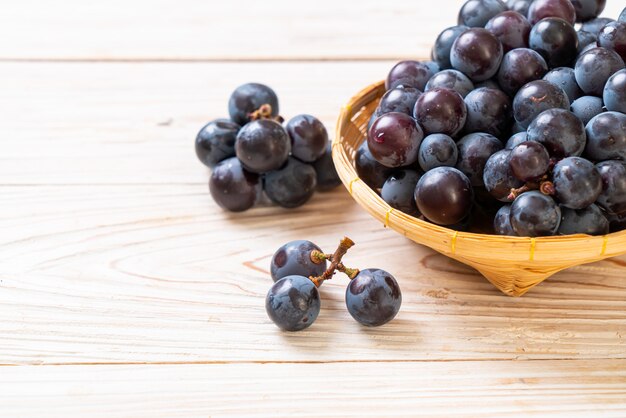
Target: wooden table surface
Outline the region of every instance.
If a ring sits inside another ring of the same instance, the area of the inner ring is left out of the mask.
[[[460,0],[445,0],[433,3],[409,1],[221,2],[182,0],[84,2],[79,0],[52,2],[24,0],[5,4],[0,15],[0,122],[2,129],[0,167],[0,417],[69,417],[374,416],[402,415],[490,417],[511,416],[626,417],[626,256],[558,273],[522,298],[505,297],[472,269],[412,243],[367,216],[342,188],[327,194],[317,194],[309,204],[294,211],[264,206],[236,216],[219,211],[207,192],[208,171],[197,162],[192,146],[196,131],[208,120],[227,115],[227,98],[236,85],[250,81],[266,82],[278,92],[284,116],[305,112],[318,115],[332,132],[339,107],[362,87],[383,77],[396,59],[426,56],[438,31],[455,23]],[[405,300],[397,318],[387,326],[366,330],[351,319],[342,300],[347,280],[339,278],[322,287],[323,308],[317,322],[304,333],[281,333],[266,317],[263,300],[270,283],[267,266],[276,247],[292,239],[310,239],[325,248],[333,248],[344,234],[358,243],[346,258],[353,266],[385,268],[399,279]],[[608,0],[607,14],[616,17],[621,1]]]

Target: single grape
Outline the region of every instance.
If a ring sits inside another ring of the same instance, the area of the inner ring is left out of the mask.
[[[580,30],[592,33],[598,35],[601,29],[609,23],[613,22],[615,20],[610,18],[604,17],[600,17],[588,21],[582,24]]]
[[[503,91],[486,88],[481,88],[472,91],[464,100],[467,108],[467,118],[464,130],[465,133],[483,132],[499,137],[506,135],[509,131],[513,120],[511,106],[511,99]]]
[[[316,319],[319,313],[321,304],[318,290],[311,280],[306,277],[297,275],[291,275],[283,278],[276,282],[270,289],[267,294],[265,303],[266,311],[270,319],[281,329],[287,331],[298,331],[309,327]]]
[[[442,70],[438,64],[438,63],[433,60],[434,61],[424,61],[423,64],[430,70],[432,74],[435,74],[441,71]]]
[[[511,152],[509,163],[513,174],[517,178],[525,182],[538,179],[547,173],[550,165],[550,157],[547,150],[541,143],[532,141],[526,141],[516,146]]]
[[[561,210],[552,197],[543,194],[537,191],[529,191],[518,196],[511,205],[510,214],[510,219],[511,225],[516,235],[532,237],[555,235],[559,227],[561,219]]]
[[[414,111],[414,117],[424,130],[425,134],[442,133],[452,136],[456,135],[463,127],[466,121],[467,113],[466,106],[460,94],[453,90],[442,88],[437,88],[424,92],[417,100]]]
[[[581,30],[579,30],[578,32],[577,30],[577,35],[579,43],[578,49],[578,53],[581,54],[583,50],[586,47],[597,42],[597,35],[592,33]]]
[[[459,11],[458,20],[458,24],[473,27],[484,27],[491,18],[507,10],[506,4],[500,0],[467,0]]]
[[[279,111],[278,99],[275,92],[269,87],[265,85],[257,83],[247,83],[236,88],[230,97],[228,105],[230,117],[234,122],[242,126],[250,121],[249,114],[259,109],[263,105],[268,103],[271,107],[271,116],[277,116]]]
[[[261,191],[261,187],[258,176],[243,169],[241,162],[236,157],[231,157],[217,164],[212,173],[209,182],[209,188],[211,196],[218,205],[224,209],[234,212],[239,212],[244,211],[252,207],[255,203]]]
[[[466,26],[461,25],[447,28],[438,35],[432,50],[432,56],[442,70],[449,69],[451,68],[450,56],[450,52],[453,44],[460,34],[461,34],[470,28]]]
[[[526,18],[517,12],[513,11],[507,11],[499,14],[494,17],[486,24],[485,28],[497,38],[502,44],[504,53],[517,48],[527,48],[531,26]]]
[[[563,206],[573,209],[582,209],[587,207],[591,204],[596,201],[602,190],[602,181],[600,175],[593,164],[589,161],[580,157],[568,157],[558,162],[555,166],[553,172],[553,183],[557,198]]]
[[[380,326],[392,320],[400,310],[402,299],[400,288],[396,280],[392,275],[385,271],[380,269],[364,269],[350,282],[346,289],[345,301],[349,313],[356,321],[366,326]]]
[[[609,214],[617,216],[626,216],[626,163],[622,161],[610,160],[596,164],[596,169],[600,175],[602,182],[602,190],[596,202]]]
[[[570,156],[579,156],[584,152],[586,141],[586,137],[585,128],[581,121],[570,111],[562,109],[550,109],[543,112],[536,117],[530,125],[527,132],[529,141],[535,141],[543,145],[547,149],[550,156],[559,159]]]
[[[458,150],[455,142],[450,136],[443,134],[432,134],[426,137],[425,137],[420,146],[418,157],[419,164],[422,170],[427,171],[440,166],[455,166],[458,158]]]
[[[585,234],[590,235],[603,235],[609,233],[609,221],[597,205],[593,204],[586,208],[577,210],[564,207],[561,208],[562,217],[558,232],[559,235]]]
[[[202,163],[211,168],[227,158],[235,156],[235,149],[234,147],[237,134],[241,127],[237,124],[228,119],[217,119],[206,124],[198,133],[195,142],[195,149],[197,157]]]
[[[509,138],[505,145],[505,149],[512,150],[516,146],[521,143],[527,141],[527,133],[526,131],[522,131],[514,134]]]
[[[326,150],[329,141],[327,131],[322,122],[310,115],[303,114],[294,117],[288,121],[286,128],[291,140],[291,152],[293,156],[304,162],[312,162],[320,158]]]
[[[412,216],[418,216],[419,212],[416,205],[414,197],[414,193],[420,174],[415,171],[405,169],[396,171],[387,179],[382,188],[381,193],[382,199],[393,208]]]
[[[570,108],[569,100],[566,94],[561,88],[543,80],[536,80],[527,84],[520,89],[515,96],[513,103],[513,111],[515,119],[522,127],[527,128],[538,115],[548,109],[559,108],[566,110]]]
[[[604,111],[604,104],[602,99],[598,97],[592,96],[584,96],[574,101],[571,105],[571,110],[578,119],[580,119],[585,126],[591,119]]]
[[[583,92],[578,85],[576,81],[574,68],[566,67],[559,67],[548,72],[542,79],[554,84],[562,89],[568,96],[570,103],[583,96]]]
[[[429,67],[424,64],[417,61],[409,60],[398,62],[390,71],[386,80],[386,89],[389,90],[400,86],[407,87],[412,87],[417,89],[423,91],[428,81],[433,75]]]
[[[530,48],[538,52],[544,57],[550,68],[570,65],[576,58],[578,51],[578,39],[576,31],[572,25],[563,19],[557,18],[544,18],[534,25],[531,31],[529,39],[529,44]]]
[[[242,127],[237,136],[235,147],[236,154],[239,159],[247,170],[254,173],[263,173],[278,169],[285,163],[289,155],[291,149],[291,145],[289,136],[285,130],[279,123],[266,119],[251,122]]]
[[[598,161],[614,159],[622,160],[626,160],[626,114],[611,111],[602,113],[596,116],[586,125],[587,145],[585,149],[585,153],[587,157],[593,160]]]
[[[511,205],[504,205],[499,209],[494,218],[493,226],[495,234],[499,235],[510,236],[517,236],[511,224],[511,218],[510,214],[511,210]]]
[[[332,145],[329,143],[323,156],[314,162],[313,166],[316,172],[317,191],[328,191],[335,188],[341,184],[341,180],[339,177],[333,162],[332,155]]]
[[[315,251],[323,253],[320,247],[310,241],[304,240],[295,240],[282,245],[274,254],[270,263],[270,273],[273,280],[275,282],[285,277],[295,275],[309,277],[316,277],[322,275],[327,268],[327,262],[323,260],[319,260],[311,258],[311,253]]]
[[[427,84],[425,89],[428,91],[437,88],[447,88],[455,91],[464,97],[474,89],[474,86],[471,80],[461,72],[454,70],[443,70],[432,77]]]
[[[472,186],[484,186],[483,177],[483,173],[485,165],[490,156],[503,148],[502,142],[492,135],[485,133],[473,133],[465,136],[457,142],[458,152],[458,161],[455,167],[468,177]]]
[[[587,95],[602,96],[604,87],[608,79],[616,72],[624,68],[624,62],[616,52],[603,48],[593,48],[580,56],[576,62],[575,67],[575,77],[578,84]]]
[[[422,129],[412,117],[406,114],[397,112],[384,114],[377,118],[370,128],[367,141],[369,149],[373,157],[380,163],[385,166],[393,168],[412,164],[417,161],[419,147],[424,135]]]
[[[520,48],[509,51],[504,57],[498,73],[498,83],[507,94],[515,95],[520,88],[529,82],[540,79],[545,75],[548,70],[548,65],[542,56],[538,53],[530,49],[524,48]]]
[[[287,208],[293,208],[301,206],[311,198],[315,191],[317,185],[316,180],[317,176],[314,168],[309,164],[304,163],[290,156],[285,166],[277,170],[270,172],[265,175],[263,184],[264,190],[269,199],[280,206]]]
[[[610,111],[615,111],[623,113],[626,113],[626,69],[622,69],[611,76],[604,87],[603,95],[603,99],[607,109]]]
[[[388,177],[392,173],[393,169],[384,166],[377,161],[372,155],[369,149],[367,141],[364,141],[358,149],[355,158],[355,167],[358,175],[369,187],[375,190],[381,188]]]
[[[576,11],[573,4],[570,0],[534,0],[529,9],[528,14],[528,19],[532,25],[534,25],[541,20],[545,18],[560,18],[572,25],[574,25],[576,21]]]
[[[462,33],[455,41],[451,49],[450,59],[453,68],[462,72],[476,82],[483,81],[492,78],[498,71],[503,55],[503,47],[499,40],[486,29],[478,28],[472,28]]]
[[[379,116],[386,113],[397,112],[404,113],[411,115],[418,97],[422,94],[421,91],[411,87],[397,87],[386,92],[381,99],[378,108]]]
[[[598,34],[598,39],[597,41],[599,46],[612,50],[619,54],[622,60],[626,61],[626,22],[618,22],[611,22],[602,28]]]
[[[513,200],[509,198],[512,189],[520,188],[524,183],[514,176],[509,163],[509,159],[511,154],[511,150],[500,150],[490,156],[485,165],[483,175],[483,180],[486,189],[493,197],[502,202],[509,202]]]
[[[585,22],[598,17],[604,9],[606,4],[606,0],[571,0],[575,10],[577,22]]]
[[[509,10],[511,10],[519,13],[523,16],[527,16],[531,4],[532,4],[533,0],[509,0],[507,3]]]
[[[473,192],[470,181],[465,174],[455,168],[449,167],[437,167],[425,173],[420,179],[415,190],[415,198],[418,209],[427,219],[434,223],[441,225],[452,225],[460,222],[469,215],[472,206]]]

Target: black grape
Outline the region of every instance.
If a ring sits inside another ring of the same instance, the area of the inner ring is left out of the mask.
[[[571,1],[569,0],[534,0],[529,9],[528,14],[528,19],[533,25],[545,18],[560,18],[572,25],[574,25],[576,21],[576,11]]]
[[[564,207],[561,208],[562,216],[561,222],[558,230],[558,234],[563,235],[579,234],[596,235],[603,235],[609,233],[609,221],[597,205],[593,204],[586,208],[577,210]]]
[[[516,146],[521,143],[527,141],[527,133],[526,131],[522,131],[514,134],[509,138],[505,145],[505,149],[511,150]]]
[[[287,208],[293,208],[301,206],[309,200],[314,193],[317,184],[316,181],[317,176],[314,168],[309,164],[304,163],[294,158],[290,157],[284,167],[266,174],[263,183],[264,190],[269,199],[280,206]]]
[[[490,20],[484,28],[491,32],[502,44],[504,53],[517,48],[527,48],[531,25],[525,17],[514,11],[507,11],[497,15]]]
[[[576,31],[571,24],[559,18],[545,18],[534,25],[531,31],[529,39],[529,47],[541,54],[551,68],[570,65],[576,58],[578,51],[578,39]]]
[[[453,225],[459,223],[469,215],[472,207],[473,192],[471,184],[467,176],[457,169],[450,167],[437,167],[425,173],[420,179],[415,190],[415,198],[418,209],[427,219],[434,223],[441,225]]]
[[[425,89],[428,91],[437,88],[447,88],[455,91],[464,97],[474,89],[474,86],[471,80],[461,72],[454,70],[444,70],[434,75],[427,84]]]
[[[578,48],[578,53],[581,54],[586,47],[595,43],[597,47],[596,40],[597,42],[597,35],[592,33],[581,30],[580,29],[577,33],[579,43]]]
[[[626,61],[626,22],[618,22],[610,22],[599,31],[597,41],[599,46],[612,50],[619,54],[624,61]]]
[[[602,182],[602,190],[596,202],[610,215],[626,216],[626,163],[622,161],[610,160],[596,164],[596,169],[600,175]]]
[[[346,289],[345,300],[348,311],[355,320],[365,326],[380,326],[392,320],[400,310],[402,299],[400,288],[394,277],[386,271],[379,269],[364,269],[350,282]]]
[[[279,112],[279,108],[278,99],[274,91],[269,87],[265,85],[257,83],[247,83],[236,88],[230,97],[228,105],[230,117],[234,122],[242,126],[250,121],[249,114],[260,108],[263,104],[270,104],[272,111],[270,116],[277,116]]]
[[[586,125],[587,143],[585,150],[586,156],[593,160],[598,161],[614,159],[622,160],[626,160],[626,115],[619,112],[605,112],[596,116]]]
[[[575,76],[575,70],[569,67],[559,67],[548,72],[543,78],[543,80],[550,82],[561,88],[568,96],[570,103],[583,96],[583,92],[578,85]]]
[[[247,170],[256,173],[263,173],[280,168],[286,161],[289,155],[291,148],[291,142],[289,136],[283,127],[279,123],[266,119],[251,122],[242,127],[237,136],[235,147],[237,157],[242,163]]]
[[[427,171],[440,166],[450,166],[452,167],[456,165],[458,156],[458,150],[455,142],[450,136],[443,134],[432,134],[426,137],[425,137],[420,146],[418,157],[419,164],[422,170]]]
[[[316,172],[317,186],[317,190],[324,192],[333,189],[341,184],[341,180],[339,177],[333,162],[332,155],[332,148],[330,143],[329,143],[323,156],[314,162],[313,166]]]
[[[576,62],[575,67],[575,77],[577,82],[580,87],[587,95],[602,96],[604,87],[608,79],[616,72],[624,68],[624,63],[620,56],[615,52],[604,48],[593,48],[580,56]]]
[[[412,216],[418,216],[419,212],[415,203],[414,192],[420,176],[415,170],[397,170],[387,179],[382,188],[381,192],[381,196],[384,201],[392,207]]]
[[[519,13],[523,16],[527,16],[531,4],[532,4],[533,0],[509,0],[507,3],[509,10],[511,10]]]
[[[597,36],[601,29],[609,23],[613,22],[614,19],[603,17],[599,17],[583,23],[580,29],[584,31],[589,32]]]
[[[235,212],[245,211],[254,205],[260,193],[261,189],[258,175],[245,171],[238,159],[234,157],[225,160],[217,164],[212,173],[209,182],[209,188],[211,195],[216,203],[224,209]]]
[[[503,202],[509,202],[513,200],[509,198],[512,189],[521,187],[524,183],[514,176],[509,163],[509,159],[511,152],[510,150],[500,150],[489,157],[485,165],[483,175],[483,179],[486,190],[496,199]]]
[[[535,141],[545,146],[550,156],[558,159],[570,156],[580,156],[583,152],[585,148],[586,140],[585,128],[581,121],[571,112],[563,109],[550,109],[543,112],[536,117],[528,128],[527,135],[528,141]]]
[[[198,133],[195,142],[195,149],[198,159],[207,166],[212,168],[220,162],[227,158],[235,156],[235,149],[234,147],[237,134],[241,127],[237,124],[228,119],[217,119],[206,124]]]
[[[483,179],[483,171],[486,163],[490,156],[503,148],[502,142],[492,135],[485,133],[472,133],[461,138],[457,143],[458,151],[458,161],[455,167],[465,174],[471,182],[472,186],[484,186]]]
[[[357,150],[355,161],[355,167],[358,175],[369,187],[375,190],[381,188],[388,177],[393,171],[393,169],[384,166],[377,161],[370,152],[367,142],[365,140]]]
[[[323,252],[318,246],[310,241],[304,240],[295,240],[282,245],[274,254],[270,263],[270,270],[271,276],[274,282],[288,276],[296,275],[308,277],[312,276],[315,277],[322,275],[325,271],[327,267],[327,261],[315,261],[310,257],[313,251]]]
[[[624,8],[621,13],[619,17],[618,21],[622,22],[626,22],[626,8]]]
[[[571,110],[578,119],[585,125],[592,119],[596,116],[604,111],[604,104],[602,99],[598,97],[592,96],[584,96],[574,101],[571,105]]]
[[[382,115],[374,121],[368,133],[368,146],[372,155],[379,163],[392,168],[403,166],[410,165],[417,161],[419,147],[424,135],[422,129],[412,117],[404,113],[393,112]]]
[[[499,209],[494,218],[493,227],[496,235],[514,236],[517,235],[513,229],[511,222],[510,212],[511,210],[511,205],[504,205]]]
[[[459,35],[469,29],[469,27],[461,25],[462,26],[454,26],[446,29],[440,33],[435,42],[432,52],[433,59],[434,59],[442,70],[451,68],[450,56],[450,52],[453,44]]]
[[[555,235],[559,227],[561,219],[561,210],[552,197],[543,194],[537,191],[529,191],[518,196],[512,204],[510,221],[513,229],[517,235],[522,236],[534,237]]]
[[[423,93],[415,88],[409,87],[397,87],[386,92],[381,99],[378,108],[378,114],[381,115],[387,113],[396,112],[405,113],[411,116],[418,97]]]
[[[515,96],[513,103],[513,111],[515,119],[522,127],[527,128],[531,123],[539,114],[548,109],[557,108],[568,110],[570,106],[569,100],[565,92],[560,88],[544,80],[536,80],[527,84],[520,89]]]
[[[450,58],[453,68],[462,72],[475,82],[483,81],[492,78],[498,71],[503,55],[503,47],[499,40],[486,29],[478,28],[472,28],[462,33],[455,41],[451,50]]]
[[[507,10],[506,4],[500,0],[467,0],[459,11],[458,20],[458,24],[473,27],[484,27],[491,18]]]
[[[626,68],[617,72],[611,76],[604,87],[603,98],[606,108],[610,111],[615,111],[623,113],[626,113]]]
[[[591,162],[581,157],[568,157],[558,162],[555,166],[553,172],[553,183],[557,198],[563,206],[573,209],[582,209],[587,207],[591,204],[596,201],[602,190],[602,181],[599,173]]]
[[[322,122],[313,116],[304,114],[296,116],[289,120],[286,126],[287,131],[291,139],[291,152],[293,156],[305,162],[312,162],[320,158],[326,150],[329,141],[327,131]]]
[[[316,319],[319,313],[321,304],[318,290],[311,280],[306,277],[297,275],[285,277],[276,282],[270,289],[267,294],[265,303],[266,311],[270,319],[280,328],[286,331],[298,331],[309,327]]]
[[[498,83],[505,92],[511,95],[515,95],[520,88],[526,84],[532,81],[541,79],[548,70],[548,66],[545,60],[539,53],[527,48],[520,48],[509,51],[504,57],[498,73]]]
[[[466,106],[460,94],[453,90],[442,88],[437,88],[424,92],[418,99],[415,106],[414,113],[415,120],[420,124],[426,134],[439,133],[443,133],[452,136],[456,135],[465,125],[467,114]]]
[[[464,129],[465,133],[483,132],[491,134],[495,136],[500,137],[508,133],[513,119],[512,117],[511,100],[503,91],[494,89],[484,88],[474,90],[464,98],[467,109],[467,117]]]
[[[550,165],[550,157],[547,150],[541,143],[532,141],[527,141],[518,145],[512,149],[509,162],[511,171],[516,178],[525,182],[538,179],[547,173]]]
[[[424,64],[417,61],[409,60],[405,60],[397,63],[390,71],[386,80],[386,89],[389,90],[398,87],[412,87],[422,91],[425,89],[426,84],[433,74],[429,67]]]
[[[576,13],[576,22],[583,22],[588,21],[597,17],[601,14],[604,9],[606,4],[606,0],[570,0],[573,5]]]

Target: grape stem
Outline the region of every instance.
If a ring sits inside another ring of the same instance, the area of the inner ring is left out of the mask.
[[[281,117],[283,116],[278,115],[274,117],[272,115],[272,106],[266,103],[262,105],[256,110],[248,114],[249,119],[252,121],[263,119],[273,120],[279,123],[283,123],[285,119]]]
[[[545,176],[537,182],[528,182],[519,188],[511,189],[508,199],[512,200],[516,199],[519,195],[528,191],[535,190],[539,190],[542,194],[551,196],[555,194],[555,190],[554,185],[551,181],[547,180],[547,176]]]
[[[312,251],[310,256],[312,261],[319,264],[323,261],[328,260],[330,261],[330,265],[322,275],[315,277],[309,277],[312,282],[318,287],[325,281],[331,279],[336,271],[344,272],[351,280],[359,274],[359,270],[346,267],[341,261],[343,257],[351,247],[356,244],[348,237],[344,237],[340,242],[336,250],[333,254],[325,254],[316,250]]]

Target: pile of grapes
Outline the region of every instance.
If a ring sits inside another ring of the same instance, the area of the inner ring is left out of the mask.
[[[218,119],[210,122],[201,129],[195,140],[195,150],[200,161],[213,170],[209,182],[210,193],[217,204],[226,210],[240,212],[252,208],[261,198],[264,193],[273,203],[286,208],[295,208],[307,202],[316,190],[323,191],[329,190],[341,184],[333,164],[328,134],[323,124],[315,117],[304,114],[293,117],[283,126],[279,111],[278,97],[270,87],[256,83],[248,83],[237,88],[231,95],[228,106],[231,119]]]
[[[289,242],[278,249],[272,258],[270,269],[272,278],[275,282],[268,292],[266,298],[266,311],[270,319],[280,328],[287,331],[299,331],[312,325],[319,313],[321,305],[318,288],[323,282],[332,278],[336,270],[345,273],[351,280],[346,290],[345,300],[348,311],[355,320],[366,326],[380,326],[392,320],[400,309],[402,298],[400,289],[394,277],[382,269],[368,269],[360,270],[347,267],[342,262],[343,256],[355,243],[347,237],[342,239],[336,251],[332,254],[324,254],[320,248],[310,241],[302,240]]]
[[[606,0],[511,0],[507,3],[497,0],[468,0],[459,11],[458,25],[444,30],[436,39],[429,62],[401,61],[392,68],[386,80],[386,92],[369,122],[367,139],[357,151],[355,162],[358,175],[392,207],[413,216],[455,229],[515,236],[541,236],[582,233],[594,235],[626,229],[626,8],[617,21],[597,17],[604,8]]]

